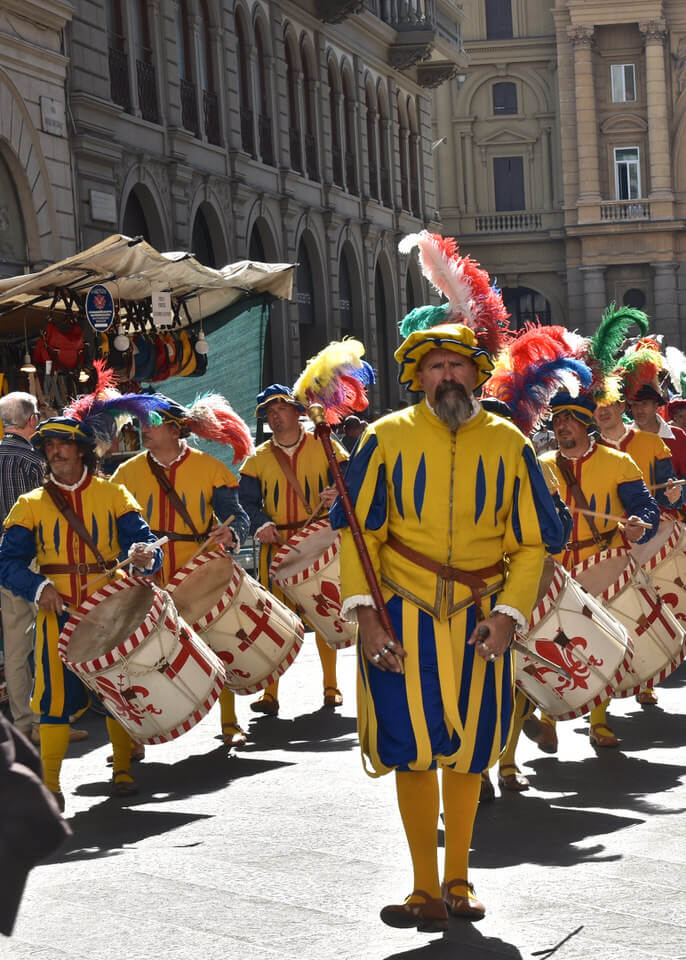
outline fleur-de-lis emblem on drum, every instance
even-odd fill
[[[571,676],[571,680],[559,676],[559,683],[554,684],[554,689],[560,694],[567,690],[588,689],[588,681],[591,675],[591,666],[601,667],[604,661],[591,655],[583,659],[574,653],[574,647],[584,651],[587,646],[586,638],[579,636],[564,638],[564,645],[555,640],[539,639],[535,640],[535,650],[548,660],[560,666]],[[555,673],[553,669],[532,660],[526,667],[526,672],[544,684],[548,682],[545,675]]]
[[[338,616],[341,607],[340,592],[336,583],[328,580],[323,580],[320,587],[320,592],[311,596],[316,605],[316,614],[322,617],[329,618],[333,616],[334,620],[333,626],[336,631],[340,633],[343,631],[344,627]]]
[[[122,681],[124,677],[120,674],[120,687],[116,686],[108,677],[96,677],[95,682],[99,696],[112,711],[120,717],[137,724],[141,727],[144,717],[144,713],[133,700],[136,695],[149,696],[149,691],[141,685],[124,689]],[[146,710],[156,713],[162,713],[150,705]]]

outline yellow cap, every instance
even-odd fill
[[[420,392],[422,388],[417,378],[420,362],[427,353],[434,349],[446,349],[463,355],[473,360],[478,369],[477,387],[482,385],[489,377],[493,367],[493,361],[487,352],[478,345],[474,332],[464,324],[443,324],[411,333],[395,352],[394,357],[401,367],[399,375],[400,382],[406,385],[410,391]]]

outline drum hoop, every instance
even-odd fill
[[[566,583],[567,572],[557,563],[550,584],[546,593],[542,599],[533,609],[529,623],[529,630],[534,628],[549,613],[562,591]]]
[[[85,600],[81,604],[63,627],[58,642],[58,656],[69,667],[78,667],[77,673],[97,673],[112,666],[119,660],[126,657],[145,641],[159,623],[166,601],[165,592],[145,578],[141,577],[127,576],[106,584]],[[145,586],[153,590],[153,598],[150,608],[136,630],[123,641],[101,656],[87,661],[73,661],[68,655],[68,645],[74,631],[82,622],[83,617],[95,609],[101,601],[134,585]]]
[[[223,617],[230,610],[234,603],[246,574],[242,567],[234,561],[234,567],[231,579],[216,604],[192,625],[194,630],[206,628],[209,624],[217,621]],[[223,598],[228,595],[229,597],[227,602]]]
[[[643,569],[652,570],[659,564],[663,562],[667,557],[676,547],[681,537],[681,528],[678,522],[674,522],[674,527],[670,536],[657,553],[652,556],[648,561],[642,565]]]
[[[173,589],[179,585],[192,572],[213,559],[225,559],[227,555],[217,550],[213,550],[202,554],[178,570],[170,580],[167,585],[166,589],[173,594]]]
[[[303,570],[291,576],[285,577],[279,577],[278,568],[285,558],[290,555],[293,547],[297,547],[301,542],[308,539],[310,535],[318,530],[326,528],[331,529],[330,522],[326,519],[312,522],[293,535],[281,546],[272,559],[269,569],[269,575],[276,583],[294,586],[304,582],[329,564],[335,558],[339,551],[339,537],[335,537],[331,544],[309,565]]]
[[[627,690],[619,691],[615,690],[612,696],[615,699],[624,699],[628,697],[637,695],[647,684],[657,684],[661,683],[669,677],[680,665],[686,657],[686,647],[682,646],[675,659],[649,679]]]
[[[247,695],[259,692],[261,690],[265,689],[276,681],[294,661],[303,646],[304,640],[304,629],[301,634],[301,628],[297,627],[297,636],[287,656],[283,659],[279,665],[270,675],[255,683],[244,687],[231,686],[227,681],[226,687],[234,693],[238,695]]]
[[[600,596],[608,602],[623,590],[636,574],[639,569],[628,548],[620,547],[599,552],[585,559],[571,569],[570,575],[576,578],[577,574],[590,568],[608,559],[613,559],[618,556],[623,556],[627,559],[627,563],[617,579],[600,594],[594,596]]]

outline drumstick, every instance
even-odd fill
[[[204,552],[209,546],[214,544],[214,540],[210,537],[198,548],[198,549],[187,562],[188,565]],[[235,515],[230,515],[216,528],[214,532],[227,526],[235,519]]]
[[[652,490],[656,490],[663,489],[671,485],[673,487],[686,485],[686,479],[679,480],[671,480],[666,483],[663,483],[655,485],[651,485],[649,489]]]
[[[628,518],[615,515],[598,512],[577,507],[572,507],[573,512],[581,514],[624,524],[628,523]],[[639,526],[647,530],[653,530],[653,525],[637,519],[631,521],[632,524]]]
[[[111,579],[112,575],[118,570],[122,569],[132,563],[132,558],[128,557],[120,562],[109,571],[101,576],[92,583],[88,585],[90,591],[106,579]],[[167,543],[169,539],[166,535],[153,542],[145,545],[154,548],[161,547]]]

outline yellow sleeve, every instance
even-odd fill
[[[346,476],[346,481],[376,576],[379,581],[381,572],[379,555],[381,547],[387,538],[388,523],[387,494],[383,453],[379,446],[378,438],[371,428],[363,435]],[[350,530],[346,524],[341,531],[341,593],[344,600],[354,596],[369,596],[370,590],[359,555]]]
[[[21,495],[17,500],[11,509],[5,520],[4,527],[7,528],[14,525],[20,525],[30,530],[34,529],[36,525],[31,500],[25,495]]]
[[[114,483],[114,481],[110,481],[115,486],[116,490],[114,498],[114,503],[115,515],[118,517],[130,512],[136,512],[142,514],[142,509],[137,501],[130,492],[127,487],[120,483]]]

